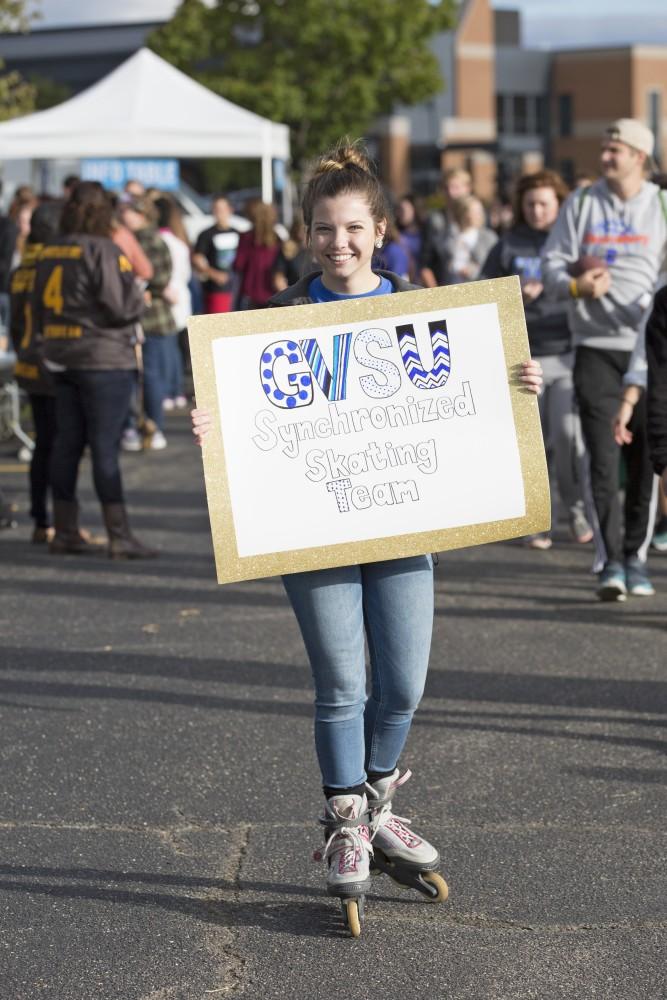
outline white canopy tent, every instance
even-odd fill
[[[262,165],[262,198],[271,202],[273,193],[272,159],[287,161],[290,155],[288,126],[271,121],[235,105],[201,85],[146,48],[142,48],[103,79],[78,95],[53,108],[0,124],[0,160],[17,159],[47,160],[81,158],[167,157],[172,158],[259,158]]]

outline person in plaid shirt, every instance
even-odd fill
[[[176,323],[171,308],[169,286],[172,274],[172,262],[168,247],[156,229],[157,211],[152,199],[145,196],[123,203],[121,207],[122,221],[135,235],[153,268],[153,275],[145,288],[146,306],[142,320],[144,339],[142,347],[143,359],[143,396],[145,416],[155,425],[150,444],[151,449],[163,449],[167,444],[164,434],[164,417],[163,402],[167,395],[168,356],[169,346],[167,338],[177,335]]]

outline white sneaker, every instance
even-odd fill
[[[175,408],[179,409],[183,409],[187,407],[188,401],[186,397],[182,395],[178,395],[174,400]]]
[[[149,446],[151,450],[164,450],[167,446],[167,441],[164,435],[160,430],[156,430],[151,437],[150,446]]]
[[[162,404],[163,410],[168,411],[172,411],[175,407],[175,401],[170,398],[165,398]]]
[[[121,440],[121,449],[127,452],[137,452],[141,451],[143,447],[141,437],[135,428],[127,428],[123,433]]]

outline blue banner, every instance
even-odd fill
[[[179,162],[175,159],[83,159],[81,163],[81,180],[97,181],[107,188],[121,190],[128,180],[137,180],[147,187],[153,187],[165,191],[172,191],[178,189],[180,180]]]

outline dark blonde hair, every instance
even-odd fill
[[[151,226],[156,226],[158,221],[158,211],[156,207],[154,199],[147,193],[141,196],[134,197],[125,203],[128,207],[139,214],[143,215],[147,222]]]
[[[451,204],[451,212],[454,220],[461,230],[469,226],[471,210],[475,207],[479,207],[484,213],[484,206],[480,199],[473,195],[469,195],[454,200]]]
[[[273,247],[279,241],[274,229],[277,218],[276,210],[274,204],[258,201],[252,210],[253,232],[253,238],[255,246]]]
[[[302,210],[306,232],[310,232],[315,204],[323,198],[332,198],[344,193],[357,193],[366,200],[371,216],[377,224],[389,217],[384,192],[366,149],[361,142],[343,139],[340,143],[315,161],[311,167],[308,180],[302,196]]]
[[[554,192],[560,206],[570,193],[568,187],[560,174],[548,169],[544,169],[539,171],[522,175],[517,184],[515,194],[515,223],[526,223],[522,205],[524,195],[529,191],[539,188],[551,188]]]
[[[182,210],[176,200],[167,192],[159,194],[161,195],[153,200],[157,214],[157,222],[160,228],[169,228],[173,234],[188,246],[190,245],[186,229],[183,220]]]

